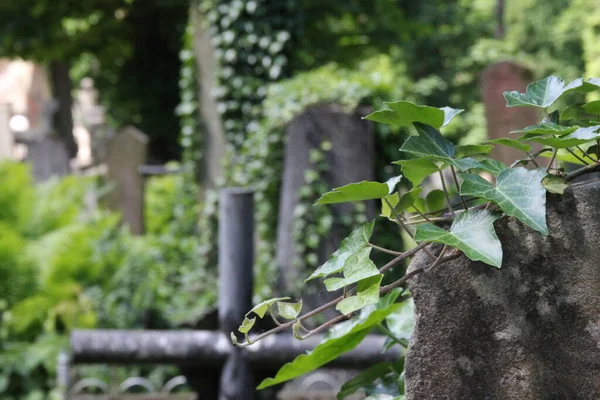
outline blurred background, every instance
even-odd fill
[[[354,225],[378,214],[375,203],[349,208],[312,208],[319,195],[333,187],[364,179],[383,181],[398,172],[391,162],[402,158],[398,149],[409,132],[387,125],[375,125],[360,118],[388,101],[405,100],[438,107],[449,106],[467,110],[443,133],[457,143],[468,144],[501,137],[539,117],[526,110],[506,110],[502,91],[524,90],[529,82],[553,74],[565,79],[600,76],[600,2],[591,0],[1,0],[0,5],[0,399],[45,399],[59,396],[56,386],[57,356],[68,346],[69,334],[74,328],[216,329],[218,187],[247,186],[255,190],[255,302],[277,294],[299,294],[302,280],[327,258]],[[179,374],[176,368],[112,370],[90,367],[81,375],[116,378],[144,372],[153,383]],[[391,224],[375,233],[379,244],[401,251],[404,245]],[[327,298],[321,287],[303,289],[312,306]],[[508,163],[517,157],[510,152],[495,155]]]

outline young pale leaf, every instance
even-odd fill
[[[299,314],[302,308],[302,301],[301,299],[298,303],[284,302],[278,302],[277,304],[278,310],[278,314],[282,317],[286,319],[295,319]]]
[[[455,147],[457,157],[461,158],[479,155],[485,155],[489,154],[494,147],[493,145],[459,145]]]
[[[597,126],[585,127],[576,129],[575,131],[569,134],[557,137],[553,136],[543,136],[533,137],[529,140],[543,144],[543,145],[562,149],[577,146],[600,138],[600,133],[597,131],[600,129],[600,125],[595,125]]]
[[[379,274],[362,280],[358,282],[355,296],[348,297],[337,304],[336,309],[345,315],[352,313],[368,305],[374,304],[378,302],[380,285],[383,275]]]
[[[492,159],[485,159],[480,161],[481,166],[479,169],[489,172],[494,176],[496,176],[508,168],[505,164],[500,161],[499,161]]]
[[[415,242],[435,242],[455,247],[464,252],[466,256],[475,261],[481,261],[487,264],[500,268],[502,263],[502,248],[494,230],[493,223],[500,216],[492,214],[486,210],[470,210],[461,213],[456,217],[449,232],[431,223],[427,223],[418,225],[415,235]]]
[[[535,135],[544,135],[548,134],[561,135],[571,133],[575,131],[578,127],[566,126],[562,126],[552,122],[543,122],[539,124],[531,126],[518,130],[511,131],[510,133],[523,133],[528,134],[528,137]]]
[[[376,111],[363,118],[377,122],[405,127],[411,126],[414,122],[418,122],[430,125],[439,128],[448,124],[453,118],[464,110],[454,109],[448,107],[438,108],[427,106],[421,106],[405,101],[385,103],[386,108],[381,110]]]
[[[269,308],[274,304],[279,301],[285,300],[289,300],[291,298],[287,297],[283,297],[281,298],[275,298],[267,300],[264,301],[254,306],[246,315],[247,316],[252,313],[254,313],[260,317],[261,318],[263,318]]]
[[[315,270],[311,276],[305,281],[320,277],[324,277],[337,272],[341,271],[348,257],[357,252],[368,244],[374,228],[374,221],[362,224],[352,231],[352,233],[341,242],[340,247],[327,262]]]
[[[400,200],[399,194],[400,193],[396,192],[387,196],[381,200],[382,205],[381,210],[381,214],[380,216],[392,219],[394,219],[394,215],[390,206],[390,205],[395,208],[398,204]]]
[[[387,361],[383,363],[379,363],[372,366],[363,371],[347,382],[340,388],[340,391],[337,396],[338,400],[343,400],[347,397],[364,388],[374,386],[375,381],[390,372],[393,372],[393,365]]]
[[[386,319],[387,328],[392,332],[396,338],[401,339],[409,340],[414,330],[415,321],[414,316],[414,303],[412,298],[410,298],[401,303],[401,307],[395,312],[389,315]]]
[[[257,389],[263,389],[295,378],[318,368],[338,357],[342,354],[351,350],[359,344],[374,326],[378,324],[399,307],[399,304],[392,304],[385,308],[377,309],[370,313],[366,319],[358,318],[359,322],[351,326],[349,330],[342,335],[332,337],[319,344],[313,351],[299,356],[293,361],[284,365],[277,373],[274,378],[268,378],[261,382]]]
[[[336,188],[331,191],[324,194],[321,197],[315,204],[329,204],[349,202],[353,202],[383,198],[392,193],[395,187],[402,177],[398,176],[390,179],[385,183],[366,181],[350,184],[342,187]]]
[[[569,186],[567,182],[562,178],[555,175],[551,175],[549,174],[542,179],[542,184],[548,192],[558,194],[563,194],[565,189]]]
[[[522,93],[515,91],[505,92],[504,96],[507,102],[507,107],[522,106],[530,106],[542,108],[548,108],[564,94],[571,91],[583,87],[584,82],[580,79],[575,80],[567,85],[562,79],[554,76],[550,76],[532,83],[526,88],[526,93]]]
[[[522,151],[527,152],[531,150],[531,146],[514,139],[505,138],[501,138],[499,139],[495,139],[486,141],[486,143],[498,144],[513,148],[515,148]]]
[[[369,257],[372,249],[371,247],[366,247],[349,256],[344,264],[342,271],[343,273],[343,278],[330,278],[325,280],[324,282],[328,291],[334,291],[362,280],[380,274],[378,269]]]
[[[470,174],[459,174],[463,181],[461,188],[461,195],[481,197],[487,200],[495,202],[507,214],[515,217],[525,224],[545,235],[549,234],[546,222],[546,191],[541,182],[546,173],[542,169],[530,170],[521,167],[504,170],[498,175],[496,187],[478,175]]]
[[[393,163],[401,166],[403,175],[414,185],[412,186],[417,186],[426,178],[439,170],[438,166],[431,161],[424,159],[413,159],[409,160],[400,160]]]
[[[256,321],[256,317],[250,319],[246,317],[238,329],[239,332],[246,334],[249,332],[254,325]]]

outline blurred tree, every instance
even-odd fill
[[[117,125],[134,124],[151,137],[151,159],[163,161],[180,156],[177,141],[178,122],[173,112],[178,102],[178,80],[180,39],[186,24],[188,0],[89,0],[85,1],[67,0],[58,2],[50,0],[8,0],[0,3],[0,53],[6,56],[30,59],[48,66],[55,96],[59,96],[62,111],[56,118],[57,130],[73,152],[72,121],[70,111],[72,86],[69,70],[76,79],[88,75],[94,76],[102,101],[107,107],[109,120]]]

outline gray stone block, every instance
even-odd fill
[[[496,222],[496,231],[503,245],[504,257],[502,268],[497,269],[479,262],[472,262],[463,256],[411,280],[411,288],[415,303],[416,325],[406,359],[406,377],[407,399],[516,399],[521,400],[600,399],[600,181],[589,181],[569,187],[563,196],[549,194],[547,214],[550,235],[544,237],[512,218],[505,217]],[[429,263],[426,255],[421,254],[411,262],[411,270]]]

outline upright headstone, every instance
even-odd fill
[[[600,241],[600,184],[596,181],[588,184],[578,184],[566,190],[564,196],[548,195],[547,218],[550,235],[543,236],[512,218],[504,218],[496,223],[496,231],[503,247],[503,263],[500,269],[469,260],[464,256],[411,279],[410,288],[415,304],[416,326],[407,352],[405,377],[408,400],[441,399],[468,399],[571,400],[600,398],[600,271],[600,253],[597,248]],[[422,253],[411,263],[409,270],[427,265],[431,261]]]
[[[8,159],[12,159],[13,147],[13,135],[11,130],[9,126],[11,115],[11,108],[9,104],[0,104],[0,160]]]
[[[503,92],[517,90],[524,93],[531,78],[531,72],[516,64],[509,62],[500,62],[489,67],[482,72],[480,79],[481,93],[486,113],[488,139],[508,138],[510,131],[537,124],[539,116],[537,111],[530,107],[515,107],[507,108]],[[522,151],[504,146],[497,146],[492,152],[492,157],[509,165],[516,160],[527,156]]]
[[[368,113],[367,110],[358,110],[354,113],[349,113],[334,104],[310,108],[289,123],[286,129],[286,141],[277,233],[277,251],[276,258],[281,277],[280,290],[287,292],[297,287],[297,282],[305,278],[300,276],[301,271],[294,267],[294,261],[298,255],[294,243],[293,223],[294,211],[300,200],[300,190],[305,184],[305,171],[311,167],[309,156],[311,150],[320,148],[321,144],[326,141],[331,142],[331,151],[327,152],[327,164],[331,167],[324,178],[327,184],[331,188],[365,180],[373,180],[375,175],[374,170],[375,137],[372,123],[360,118]],[[331,233],[322,242],[319,249],[321,261],[325,261],[337,248],[342,239],[349,233],[333,227]],[[339,216],[351,212],[353,207],[350,203],[333,206],[333,212]],[[368,205],[368,213],[374,216],[374,203]]]
[[[138,171],[138,167],[146,162],[148,142],[147,136],[133,126],[127,126],[110,143],[107,162],[108,174],[108,181],[115,185],[109,196],[109,205],[114,209],[121,211],[125,222],[133,234],[143,234],[144,230],[144,178]]]

